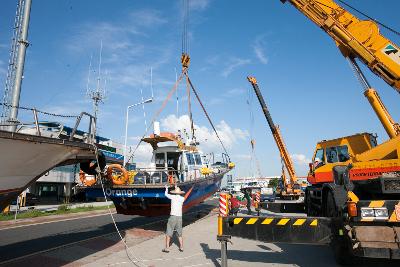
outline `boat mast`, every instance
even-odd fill
[[[93,131],[94,133],[94,137],[96,134],[97,120],[99,109],[99,104],[104,102],[106,90],[106,79],[104,79],[104,84],[103,84],[101,75],[102,53],[103,47],[102,40],[100,46],[99,61],[98,72],[96,84],[96,88],[95,90],[91,90],[89,85],[90,81],[90,74],[91,62],[90,62],[88,78],[87,93],[88,96],[92,99],[93,103],[94,115],[95,119],[95,123]]]
[[[16,17],[15,33],[11,53],[9,71],[4,96],[5,103],[3,103],[4,107],[3,115],[8,116],[8,123],[12,124],[9,129],[11,131],[15,131],[17,126],[18,120],[17,121],[21,87],[23,76],[26,49],[29,45],[28,41],[27,41],[29,24],[31,5],[31,0],[19,0]],[[12,98],[10,103],[8,96],[11,84],[12,82]],[[15,49],[17,49],[17,54],[16,59],[14,62]],[[19,13],[23,10],[23,14]],[[17,39],[18,45],[16,42]]]

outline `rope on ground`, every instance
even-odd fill
[[[217,137],[221,144],[223,149],[226,154],[227,156],[228,154],[228,153],[214,125],[211,120],[211,119],[206,110],[203,104],[200,99],[200,98],[191,81],[186,71],[185,74],[187,78],[187,80],[191,87],[203,111],[214,131]]]
[[[102,178],[102,177],[99,178],[102,189],[103,195],[107,204],[108,210],[113,222],[115,228],[119,236],[125,247],[126,252],[129,259],[135,266],[139,266],[140,267],[141,266],[137,264],[141,262],[141,260],[133,254],[131,250],[128,246],[126,242],[123,238],[119,229],[117,225],[114,217],[110,208],[110,205],[107,199]],[[98,149],[95,145],[95,153],[97,164],[97,173],[101,175],[100,164],[98,156]],[[134,259],[131,258],[132,255]]]

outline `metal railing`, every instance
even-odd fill
[[[38,118],[38,114],[41,114],[55,117],[68,118],[76,118],[75,125],[71,133],[68,138],[71,141],[77,140],[76,133],[83,117],[85,116],[89,117],[89,124],[88,131],[83,137],[83,142],[91,144],[95,143],[96,139],[96,118],[92,115],[86,112],[81,112],[78,116],[74,115],[64,115],[52,113],[41,111],[35,108],[18,107],[18,109],[30,111],[32,112],[33,122],[25,122],[6,120],[3,119],[0,124],[0,130],[11,131],[21,132],[25,130],[25,133],[29,134],[33,134],[39,136],[43,136],[45,132],[55,132],[54,137],[59,138],[64,129],[64,125],[60,123],[56,126],[51,126],[55,123],[47,122],[40,122]],[[30,133],[28,129],[35,129],[34,133]],[[0,103],[0,105],[4,105],[14,107],[11,105]],[[53,135],[49,136],[53,138]]]

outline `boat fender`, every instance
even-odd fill
[[[85,172],[84,172],[81,170],[80,169],[79,175],[80,181],[81,181],[83,185],[87,186],[91,186],[95,184],[96,182],[96,176],[94,176],[94,179],[87,179]]]
[[[128,181],[129,177],[128,173],[125,168],[124,168],[119,164],[112,164],[107,167],[107,178],[111,180],[115,185],[122,185],[126,183]],[[113,170],[115,169],[119,172],[118,174],[114,174]]]
[[[98,163],[97,161],[95,162],[90,161],[88,162],[81,162],[80,165],[80,169],[84,172],[89,175],[93,175],[97,174],[97,173],[96,169],[99,164],[101,171],[103,171],[106,165],[106,159],[104,154],[100,151],[99,150],[98,157]]]

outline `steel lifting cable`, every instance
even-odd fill
[[[336,0],[351,9],[362,15],[371,20],[375,22],[393,33],[399,36],[400,36],[400,32],[399,32],[392,28],[371,17],[359,10],[345,2],[346,1],[340,0]]]
[[[192,134],[192,138],[193,140],[195,136],[194,129],[194,125],[192,112],[191,105],[191,99],[190,88],[188,80],[188,76],[186,75],[187,88],[188,104],[188,110],[190,122],[191,134]]]
[[[224,151],[228,157],[229,158],[228,152],[227,151],[214,125],[211,120],[211,119],[208,114],[204,106],[201,101],[199,96],[192,83],[187,73],[188,72],[183,73],[186,75],[188,83],[189,83],[200,105],[207,118],[215,133],[222,146]]]
[[[151,121],[150,125],[142,137],[126,162],[128,163],[133,157],[138,148],[142,142],[142,139],[145,138],[149,130],[154,124],[155,121],[158,117],[166,105],[177,89],[178,86],[183,77],[186,73],[187,70],[185,68],[183,71],[176,82],[175,83],[173,87],[168,94],[166,98],[163,102],[160,109],[156,112]]]
[[[182,54],[188,54],[189,52],[188,30],[189,16],[189,5],[188,0],[183,0],[183,21],[182,40]]]
[[[350,5],[344,1],[342,0],[336,0],[351,9],[369,19],[386,29],[399,36],[400,36],[400,32],[399,32],[392,28],[375,19],[363,12]],[[314,1],[317,3],[328,8],[333,9],[333,8],[318,1]]]

